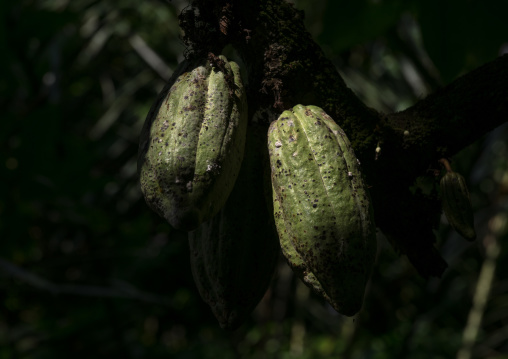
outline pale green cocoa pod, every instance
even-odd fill
[[[274,229],[273,218],[269,212],[263,192],[263,158],[262,153],[266,148],[266,127],[263,136],[263,143],[259,143],[250,128],[247,137],[246,153],[238,179],[225,205],[215,217],[189,233],[191,267],[194,280],[202,299],[209,305],[222,328],[229,330],[237,329],[250,315],[265,293],[271,281],[280,252],[276,233]]]
[[[240,169],[244,150],[247,121],[247,103],[238,65],[220,55],[221,68],[214,67],[207,61],[186,61],[181,64],[150,110],[145,122],[140,139],[138,159],[138,169],[140,176],[141,188],[147,203],[154,211],[163,217],[175,228],[189,230],[196,228],[200,223],[213,217],[224,204],[232,189]]]
[[[284,216],[279,201],[274,189],[273,191],[273,197],[274,217],[279,238],[280,245],[283,255],[286,259],[288,264],[291,268],[297,277],[301,279],[314,293],[322,297],[331,304],[333,301],[324,291],[321,285],[314,274],[310,271],[301,255],[296,250],[286,228]]]
[[[278,202],[285,222],[276,221],[279,233],[286,231],[296,251],[301,257],[309,273],[313,273],[331,305],[340,313],[353,316],[362,306],[365,287],[374,263],[376,250],[375,226],[373,216],[373,210],[367,190],[361,175],[359,163],[344,132],[323,110],[317,107],[297,105],[292,110],[286,111],[269,127],[268,142],[274,198]],[[287,260],[294,261],[295,256]]]
[[[449,170],[442,178],[440,182],[443,209],[447,219],[450,224],[461,236],[470,241],[473,241],[476,237],[476,233],[474,227],[474,216],[469,193],[464,177],[458,173]]]

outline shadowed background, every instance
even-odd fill
[[[282,257],[273,284],[247,323],[234,333],[222,332],[211,312],[199,296],[191,276],[186,233],[175,230],[148,209],[142,197],[136,172],[137,140],[147,111],[184,54],[177,17],[186,1],[3,0],[0,6],[2,21],[0,29],[0,103],[1,107],[0,140],[0,358],[104,358],[114,356],[126,358],[320,358],[340,356],[344,358],[508,358],[508,276],[507,255],[508,169],[508,126],[502,126],[456,155],[451,166],[467,178],[475,212],[478,237],[472,244],[460,238],[443,220],[437,245],[450,266],[442,278],[423,281],[404,257],[399,257],[380,233],[377,265],[367,291],[363,313],[354,318],[342,317],[295,279]],[[400,111],[458,76],[508,51],[507,3],[503,1],[324,1],[298,0],[294,6],[305,11],[307,28],[339,69],[346,82],[366,104],[383,112]]]

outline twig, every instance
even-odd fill
[[[457,352],[457,359],[470,359],[472,356],[472,351],[479,331],[494,277],[496,266],[496,261],[500,253],[500,246],[496,238],[500,236],[507,230],[507,215],[502,212],[493,218],[489,224],[489,232],[484,240],[486,248],[486,254],[477,283],[476,290],[473,299],[473,305],[469,313],[468,321],[463,333],[461,349]]]
[[[160,56],[153,50],[149,46],[144,40],[144,39],[137,34],[132,34],[128,39],[129,43],[136,52],[164,81],[168,81],[171,76],[173,72],[169,66],[167,66]]]
[[[445,168],[447,172],[453,172],[453,170],[451,168],[449,161],[446,159],[443,158],[439,160],[439,161]]]
[[[115,287],[102,287],[90,285],[56,284],[26,270],[21,268],[10,262],[0,258],[0,268],[6,275],[19,280],[37,289],[49,292],[54,295],[73,295],[94,297],[131,299],[151,303],[170,305],[170,302],[166,299],[153,294],[140,291],[130,284],[124,283]]]
[[[91,139],[96,140],[103,136],[116,122],[118,118],[127,107],[131,104],[133,95],[142,87],[150,83],[154,79],[150,70],[144,70],[137,75],[123,86],[120,93],[104,113],[97,121],[90,131],[89,135]]]

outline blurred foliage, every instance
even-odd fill
[[[142,199],[136,173],[137,138],[148,109],[184,53],[177,18],[186,1],[3,0],[0,5],[1,24],[0,31],[0,102],[2,110],[0,125],[0,334],[0,358],[126,358],[452,358],[464,346],[463,333],[471,313],[479,312],[474,300],[480,273],[489,257],[497,267],[489,297],[475,344],[470,350],[474,358],[508,358],[508,265],[506,217],[508,210],[508,126],[503,126],[465,149],[453,159],[453,167],[468,178],[476,215],[478,238],[474,243],[465,242],[443,222],[437,245],[450,266],[442,279],[422,280],[403,257],[398,256],[379,233],[380,253],[361,314],[353,319],[340,316],[296,280],[282,259],[271,287],[249,321],[236,332],[223,332],[198,294],[191,277],[186,234],[173,229],[149,210]],[[307,27],[337,65],[349,86],[370,106],[385,112],[403,109],[456,76],[494,58],[507,47],[506,1],[495,1],[324,1],[298,0],[294,5],[305,10]],[[486,250],[493,240],[501,247],[492,259]]]

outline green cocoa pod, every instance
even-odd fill
[[[275,207],[279,206],[284,221],[276,220],[282,247],[285,240],[281,233],[287,233],[295,250],[301,257],[309,273],[314,275],[330,303],[338,312],[347,315],[354,315],[361,308],[366,283],[370,275],[375,258],[376,248],[375,226],[373,218],[373,209],[360,170],[359,162],[343,130],[319,107],[297,105],[292,110],[286,111],[270,126],[268,133],[268,142]],[[287,260],[296,268],[298,263],[293,256]]]
[[[140,174],[141,189],[148,205],[177,229],[191,230],[198,227],[200,223],[213,217],[224,204],[232,189],[240,169],[244,150],[247,121],[247,103],[238,65],[222,56],[218,56],[221,62],[220,68],[215,67],[207,61],[186,61],[179,67],[170,81],[161,92],[148,114],[141,135],[138,157],[138,170]]]
[[[302,280],[315,294],[324,298],[328,303],[335,303],[331,306],[338,306],[324,291],[316,276],[310,271],[301,255],[296,250],[288,232],[287,231],[285,223],[284,215],[277,196],[272,186],[273,192],[273,197],[274,217],[279,238],[280,246],[284,257],[296,276]]]
[[[279,246],[271,214],[266,203],[266,198],[263,194],[263,160],[260,154],[266,147],[266,127],[263,136],[262,149],[249,127],[245,156],[239,176],[232,192],[225,205],[217,215],[194,231],[189,232],[190,255],[192,272],[195,283],[202,298],[210,307],[222,328],[232,330],[240,326],[248,317],[265,293],[273,276],[279,255]]]
[[[474,227],[474,217],[468,189],[464,177],[458,173],[449,170],[442,178],[440,182],[443,209],[446,217],[451,226],[463,237],[467,240],[473,241],[476,237],[476,233]]]

